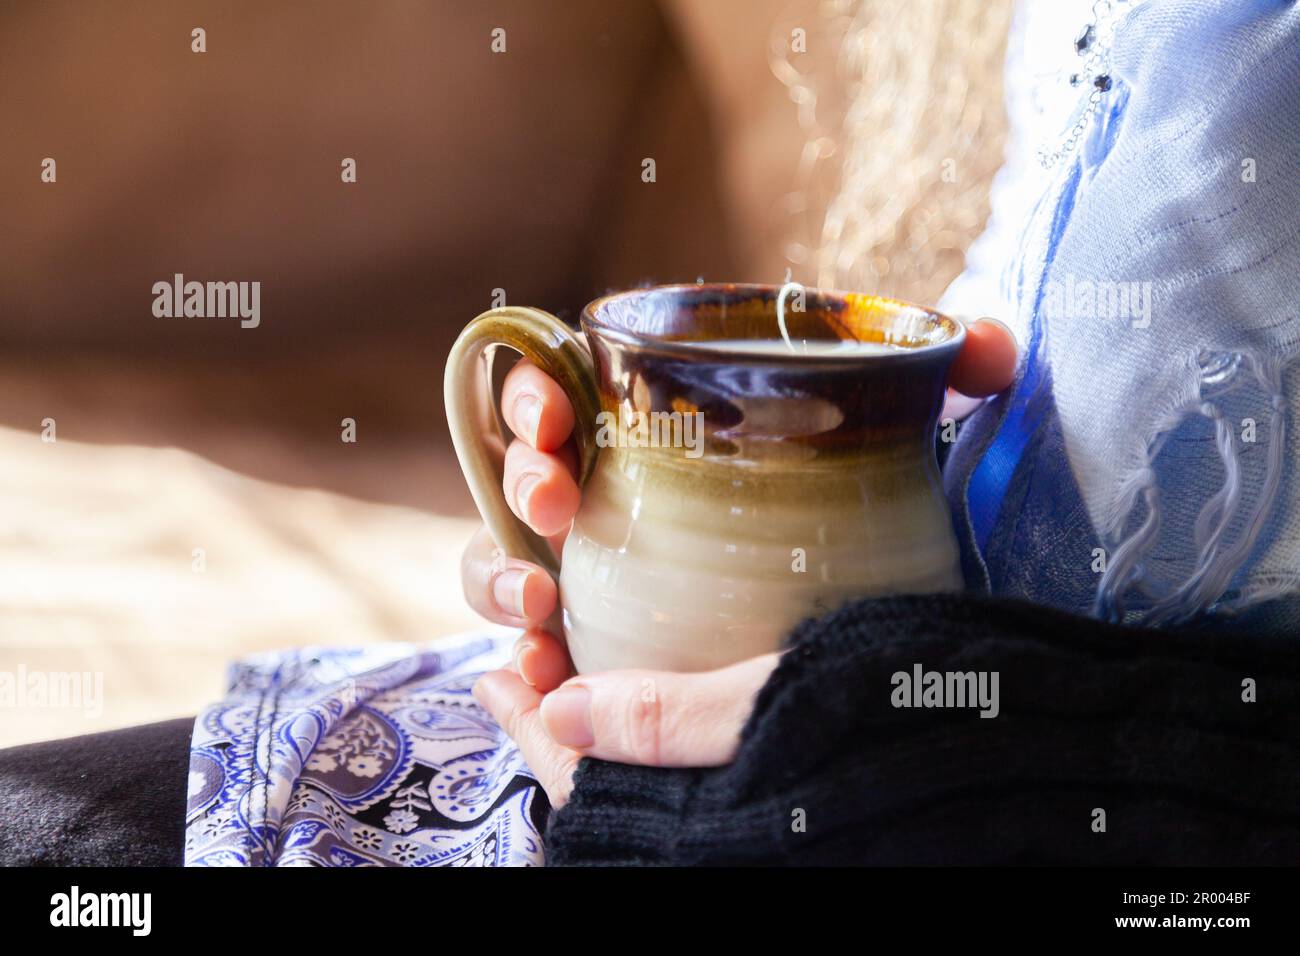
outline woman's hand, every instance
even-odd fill
[[[717,766],[731,761],[754,698],[778,661],[775,652],[711,672],[682,674],[633,670],[613,671],[563,679],[571,671],[567,651],[558,640],[543,630],[530,630],[517,643],[513,665],[484,675],[474,687],[474,696],[515,741],[527,763],[557,809],[567,801],[576,764],[584,755],[622,763],[667,767]]]
[[[575,677],[564,645],[543,627],[557,609],[557,588],[547,572],[531,563],[505,556],[481,527],[462,558],[462,581],[469,604],[490,621],[528,629],[517,643],[511,667],[485,675],[474,688],[476,698],[509,733],[557,807],[567,800],[573,768],[582,756],[661,766],[711,766],[730,761],[754,696],[774,667],[778,656],[773,653],[705,674],[677,674],[625,671]],[[516,437],[507,450],[503,482],[505,497],[516,516],[559,549],[579,507],[575,452],[570,437],[574,422],[573,410],[560,387],[530,363],[520,362],[511,370],[503,385],[502,408],[506,422]],[[964,418],[986,397],[1005,389],[1013,380],[1017,356],[1013,335],[999,322],[983,319],[969,325],[965,343],[952,369],[944,417]]]

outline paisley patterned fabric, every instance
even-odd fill
[[[441,640],[435,645],[390,644],[357,649],[319,648],[250,656],[232,665],[228,695],[198,716],[191,746],[185,860],[187,866],[488,866],[541,865],[544,861],[540,832],[549,811],[548,801],[510,740],[473,699],[470,690],[479,673],[505,664],[515,633],[501,629]]]

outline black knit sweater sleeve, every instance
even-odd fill
[[[733,765],[705,770],[662,770],[583,760],[570,802],[551,817],[546,839],[551,864],[665,864],[1286,863],[1300,862],[1300,638],[1139,630],[1107,625],[1020,603],[956,596],[866,601],[801,626],[756,702]],[[929,672],[984,675],[986,691],[997,673],[997,715],[985,719],[977,707],[895,706],[926,701],[897,674],[930,684]]]

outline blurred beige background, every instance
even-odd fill
[[[933,301],[961,267],[961,254],[987,216],[987,185],[1002,151],[1000,59],[1009,2],[757,0],[400,2],[369,3],[13,3],[0,8],[0,214],[0,671],[102,673],[103,713],[91,718],[73,708],[0,708],[0,746],[188,714],[221,694],[226,662],[243,653],[292,645],[427,640],[474,625],[456,578],[460,549],[477,522],[448,444],[440,397],[441,368],[450,339],[502,287],[511,303],[539,305],[570,318],[594,295],[633,283],[695,280],[828,281]],[[190,279],[262,282],[262,323],[254,330],[229,320],[154,318],[152,284],[180,272]],[[358,183],[340,182],[342,158],[357,159]],[[57,159],[57,183],[39,181],[44,157]],[[493,28],[507,29],[507,53],[490,52]],[[340,441],[342,418],[357,420],[357,443]],[[193,27],[206,29],[207,53],[190,52]],[[642,158],[656,159],[656,183],[640,181]],[[943,159],[958,163],[957,182],[942,179]],[[41,440],[44,420],[54,419],[58,441]],[[791,50],[794,29],[806,33],[806,53]]]

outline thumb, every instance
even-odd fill
[[[1015,336],[1004,323],[986,316],[974,322],[966,322],[966,337],[962,347],[949,372],[949,385],[960,394],[973,397],[986,397],[1004,390],[1014,382],[1019,358]]]
[[[585,675],[572,679],[541,700],[541,722],[551,739],[584,755],[617,762],[666,767],[717,766],[734,758],[742,727],[752,709],[753,699],[775,666],[779,655],[769,654],[712,672],[685,674],[630,670]]]

